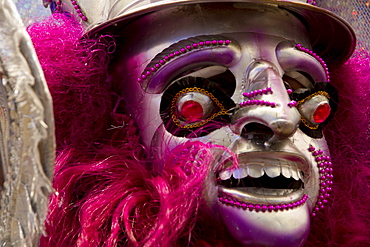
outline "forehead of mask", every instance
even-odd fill
[[[141,133],[145,145],[150,146],[155,131],[161,123],[159,116],[159,107],[163,89],[176,79],[192,71],[197,70],[198,64],[191,64],[182,61],[182,72],[169,75],[154,84],[155,90],[148,93],[148,85],[138,83],[137,79],[145,69],[149,62],[164,50],[180,41],[199,36],[220,36],[235,38],[238,56],[237,68],[230,68],[236,78],[236,82],[240,83],[247,67],[255,59],[265,59],[276,64],[275,51],[278,44],[283,41],[288,40],[308,45],[304,26],[298,19],[288,12],[274,7],[264,7],[248,4],[226,4],[211,4],[193,5],[183,6],[155,12],[139,18],[122,29],[118,31],[121,37],[122,44],[112,64],[112,76],[117,89],[122,95],[125,100],[125,108],[135,119],[142,131]],[[177,20],[181,20],[181,28],[178,24]]]

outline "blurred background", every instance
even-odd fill
[[[350,23],[354,29],[357,35],[358,39],[357,49],[361,51],[363,50],[370,51],[370,0],[316,0],[317,6],[324,8],[333,12],[340,16]],[[28,25],[50,14],[50,10],[45,8],[42,4],[43,0],[13,0],[17,7],[23,19],[25,25]]]

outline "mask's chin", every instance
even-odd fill
[[[216,208],[220,218],[224,223],[233,237],[240,243],[246,246],[282,246],[286,247],[291,246],[302,246],[306,240],[308,235],[310,226],[309,209],[307,204],[288,210],[281,211],[263,212],[250,211],[234,206],[228,205],[218,202]]]

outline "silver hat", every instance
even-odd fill
[[[284,9],[293,13],[306,25],[307,31],[314,51],[319,55],[330,65],[334,64],[338,65],[343,63],[350,57],[354,50],[356,45],[356,40],[355,33],[347,22],[338,16],[329,11],[312,5],[303,0],[291,0],[287,1],[275,0],[180,0],[94,0],[43,0],[45,6],[50,6],[53,12],[67,12],[80,18],[86,29],[87,35],[94,35],[98,33],[109,32],[114,33],[114,28],[123,26],[135,18],[153,12],[168,8],[184,5],[206,3],[216,3],[224,2],[237,3],[247,3],[260,5],[261,8],[268,7],[274,7]],[[307,2],[314,2],[310,0]]]

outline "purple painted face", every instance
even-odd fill
[[[154,165],[161,167],[159,160],[179,144],[192,140],[224,146],[229,151],[222,154],[215,154],[215,162],[211,168],[213,174],[207,184],[205,194],[210,207],[225,224],[233,237],[243,245],[284,246],[303,246],[309,231],[310,219],[325,203],[330,191],[331,177],[331,164],[327,144],[321,133],[321,125],[330,115],[331,94],[325,91],[329,77],[325,63],[315,54],[305,47],[310,47],[303,24],[290,13],[273,8],[262,11],[250,7],[228,10],[203,10],[201,18],[189,8],[178,8],[186,13],[184,22],[188,28],[177,28],[174,21],[177,11],[168,10],[150,14],[133,22],[124,31],[129,33],[139,27],[146,27],[141,39],[127,39],[126,44],[134,44],[123,48],[113,68],[113,78],[120,83],[122,95],[126,100],[127,110],[134,118],[141,131],[143,144],[150,150]],[[230,161],[230,152],[237,156],[237,166]],[[271,25],[270,19],[276,21]]]

